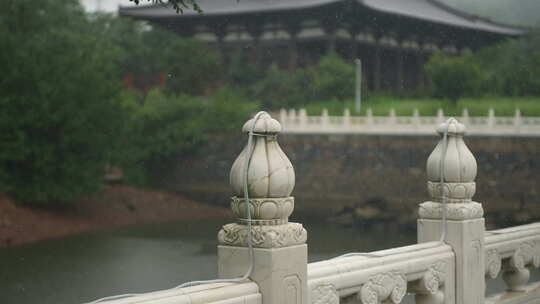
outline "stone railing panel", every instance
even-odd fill
[[[334,302],[324,302],[324,299],[348,299],[355,298],[364,304],[387,303],[400,303],[407,292],[414,292],[420,304],[423,300],[435,301],[426,303],[454,303],[454,256],[450,246],[434,242],[430,243],[408,246],[370,253],[373,257],[359,256],[349,256],[308,264],[308,289],[311,303],[336,303]]]

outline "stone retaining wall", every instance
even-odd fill
[[[429,198],[426,188],[425,162],[437,142],[436,136],[378,136],[341,134],[343,135],[280,135],[280,144],[296,169],[296,187],[292,194],[296,197],[296,216],[336,214],[346,206],[380,210],[378,214],[384,214],[383,218],[399,223],[410,224],[415,222],[418,204]],[[477,192],[473,200],[483,203],[489,228],[495,225],[502,227],[512,224],[529,222],[540,218],[540,138],[524,138],[466,137],[465,141],[478,161]],[[228,205],[230,193],[228,174],[233,161],[243,147],[243,141],[237,135],[217,137],[195,155],[180,160],[166,187],[195,199],[215,204]]]

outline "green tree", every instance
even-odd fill
[[[165,85],[168,93],[177,94],[203,95],[208,87],[212,87],[222,76],[221,60],[217,52],[196,40],[183,38],[167,30],[157,27],[150,28],[142,23],[125,18],[120,18],[107,15],[95,15],[95,32],[116,46],[116,63],[121,69],[122,75],[133,75],[140,82],[134,84],[138,87],[146,87],[156,85],[160,75],[165,75]]]
[[[433,83],[434,94],[438,97],[446,98],[455,105],[460,98],[477,94],[483,77],[479,67],[473,61],[471,55],[467,55],[459,57],[452,57],[439,52],[431,56],[425,67],[427,73]]]
[[[104,173],[104,169],[114,150],[117,132],[123,120],[119,105],[115,100],[119,87],[119,75],[114,62],[115,47],[100,36],[95,34],[92,21],[86,17],[77,0],[42,0],[38,10],[33,0],[7,0],[0,11],[0,69],[3,75],[0,79],[0,167],[0,191],[11,193],[17,198],[25,202],[40,203],[60,201],[68,201],[98,189]]]
[[[313,96],[319,100],[332,100],[330,99],[344,100],[353,96],[354,96],[355,80],[355,68],[353,63],[348,63],[336,53],[331,53],[321,58],[318,64],[310,69],[311,77],[313,80],[313,88],[315,96]]]
[[[200,146],[204,144],[210,134],[217,134],[236,129],[245,121],[257,105],[252,102],[248,102],[246,98],[234,90],[226,89],[221,89],[208,100],[183,95],[177,96],[166,94],[159,90],[152,90],[146,97],[144,103],[139,102],[141,97],[128,93],[123,98],[125,111],[130,114],[130,125],[124,138],[122,153],[117,160],[122,167],[129,182],[137,185],[158,186],[162,184],[168,170],[180,156],[196,151]]]

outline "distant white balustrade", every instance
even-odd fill
[[[367,109],[365,116],[351,116],[349,109],[344,110],[343,116],[330,116],[325,108],[319,116],[308,116],[305,109],[298,110],[293,109],[289,110],[281,109],[279,116],[283,129],[282,133],[291,134],[348,134],[397,135],[435,135],[434,129],[447,118],[442,109],[437,110],[437,116],[421,116],[416,108],[411,116],[397,116],[394,109],[390,109],[388,116],[374,116],[371,109]],[[540,136],[540,117],[523,117],[519,109],[515,110],[515,115],[511,117],[497,117],[494,110],[490,109],[487,116],[469,116],[468,109],[464,109],[460,117],[455,117],[467,126],[467,135],[474,136],[511,136],[536,137]]]

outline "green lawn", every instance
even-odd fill
[[[414,109],[418,109],[421,116],[432,116],[436,115],[437,109],[441,107],[446,115],[460,116],[464,108],[467,108],[470,116],[486,116],[490,108],[494,108],[496,116],[514,116],[516,108],[520,109],[522,116],[540,116],[540,97],[505,97],[465,98],[460,100],[455,107],[445,100],[435,99],[394,98],[386,96],[372,96],[368,99],[363,101],[361,115],[365,115],[366,108],[371,108],[374,116],[387,115],[392,107],[398,116],[405,116],[412,115]],[[354,101],[349,100],[344,102],[334,101],[307,105],[306,108],[308,115],[320,115],[323,108],[328,109],[330,115],[342,115],[343,111],[345,107],[351,111],[351,115],[357,115],[354,111]]]

